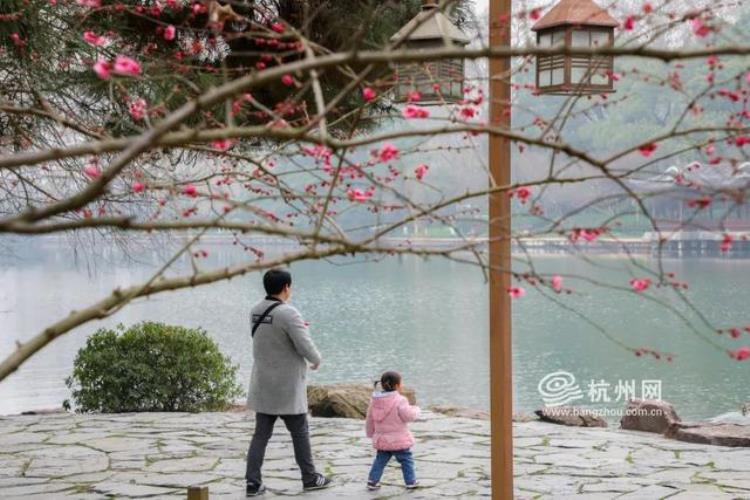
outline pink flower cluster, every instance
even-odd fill
[[[134,120],[138,121],[142,120],[145,116],[147,107],[147,102],[142,98],[138,98],[130,104],[128,109],[129,113]]]
[[[637,293],[641,293],[649,289],[652,284],[652,280],[648,278],[635,278],[630,280],[630,284],[633,290]]]
[[[573,242],[577,242],[580,238],[588,242],[593,242],[603,234],[604,234],[605,230],[604,228],[574,228],[571,232],[569,239]]]
[[[94,64],[93,69],[99,78],[103,80],[108,80],[112,74],[123,76],[131,76],[133,77],[141,75],[141,66],[139,62],[125,55],[118,55],[115,59],[114,63],[105,59],[101,58]]]
[[[405,107],[402,111],[402,116],[407,119],[421,119],[428,118],[430,115],[429,110],[425,108],[416,105],[410,104]]]
[[[390,143],[385,143],[381,148],[378,154],[380,161],[385,162],[390,161],[399,157],[400,153],[399,149],[394,145]]]
[[[750,359],[750,346],[744,346],[740,348],[735,350],[729,350],[728,353],[731,358],[740,361],[744,361]]]
[[[522,204],[526,203],[531,195],[531,190],[527,187],[523,187],[523,186],[509,192],[509,195],[511,198],[516,197]]]
[[[85,31],[82,36],[84,41],[93,46],[102,46],[108,43],[109,40],[106,37],[98,35],[92,31]]]
[[[354,201],[362,203],[367,201],[371,199],[374,194],[374,187],[372,187],[367,190],[363,190],[356,188],[352,188],[347,191],[347,196],[350,201]]]

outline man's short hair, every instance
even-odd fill
[[[292,282],[291,274],[287,271],[282,269],[271,269],[264,274],[263,283],[266,293],[271,296],[280,294],[287,285],[291,286]]]

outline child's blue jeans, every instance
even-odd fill
[[[395,451],[378,451],[370,472],[368,480],[372,483],[378,483],[382,477],[385,467],[393,456],[400,463],[405,483],[408,485],[414,484],[416,480],[413,457],[410,449]]]

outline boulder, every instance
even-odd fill
[[[316,417],[365,419],[367,410],[373,390],[372,384],[335,384],[331,385],[311,385],[307,387],[308,406],[312,415]],[[401,392],[412,404],[416,404],[415,390],[405,389]]]
[[[429,407],[430,411],[454,418],[465,418],[479,420],[490,420],[490,415],[488,411],[447,405],[436,405]]]
[[[597,415],[593,411],[577,407],[567,406],[560,406],[556,407],[545,407],[534,412],[542,421],[561,425],[583,427],[608,427],[607,421]]]
[[[634,399],[629,401],[625,409],[625,413],[621,419],[620,424],[621,428],[625,430],[631,430],[664,434],[674,425],[681,422],[681,421],[674,408],[670,403],[659,400],[646,400]]]
[[[733,424],[711,424],[707,423],[687,424],[676,423],[667,431],[666,436],[677,440],[693,443],[732,447],[750,447],[750,426]]]
[[[428,408],[432,412],[444,415],[453,418],[465,418],[477,420],[490,420],[491,416],[489,412],[484,410],[447,405],[435,405]],[[523,413],[517,413],[512,416],[513,422],[522,423],[536,421],[540,419],[535,415]]]

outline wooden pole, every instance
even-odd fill
[[[491,484],[493,500],[509,500],[513,498],[512,381],[511,300],[507,290],[511,285],[510,273],[511,259],[511,222],[510,199],[506,192],[489,196],[489,248],[490,278],[490,383],[491,431]],[[511,118],[510,95],[510,58],[493,58],[489,62],[490,82],[490,119],[492,125],[510,127]],[[493,185],[506,186],[510,184],[511,165],[510,142],[498,136],[489,136],[489,166]],[[509,46],[511,27],[511,0],[490,0],[490,47]]]
[[[189,486],[188,489],[187,500],[209,500],[209,488],[206,486]]]

